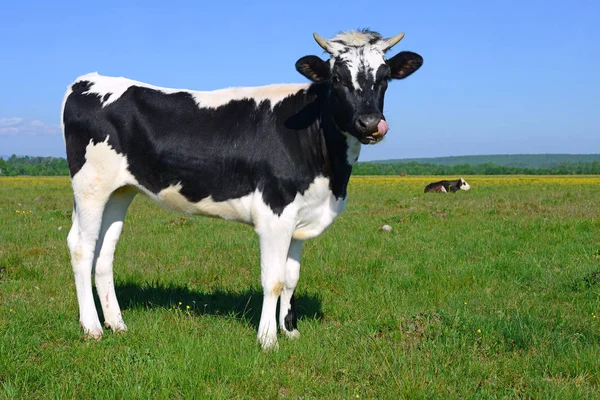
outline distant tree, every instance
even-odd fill
[[[66,159],[53,157],[28,157],[30,156],[19,157],[15,155],[11,155],[7,160],[0,159],[0,175],[7,176],[27,175],[32,176],[65,176],[69,173]]]

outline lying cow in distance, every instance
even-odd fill
[[[315,40],[331,56],[327,62],[312,54],[296,61],[296,70],[313,83],[297,85],[289,84],[204,91],[162,88],[123,78],[101,76],[95,73],[79,77],[67,90],[63,104],[62,124],[74,197],[73,223],[67,239],[73,268],[79,306],[80,323],[86,335],[98,338],[103,334],[92,292],[92,270],[106,325],[116,332],[126,330],[114,288],[113,257],[128,207],[137,193],[143,193],[162,206],[187,214],[212,216],[252,225],[260,238],[261,280],[264,298],[257,338],[264,349],[277,347],[276,305],[280,299],[279,327],[290,338],[299,337],[293,294],[299,278],[302,242],[321,234],[344,209],[352,166],[356,163],[362,144],[378,144],[389,130],[383,113],[384,97],[389,81],[407,77],[420,68],[423,57],[405,50],[388,59],[385,53],[403,38],[403,33],[387,39],[370,30],[342,32],[329,41],[314,33]]]
[[[462,178],[456,180],[444,180],[432,183],[426,186],[424,192],[427,193],[446,193],[450,192],[453,193],[459,190],[470,190],[470,185]]]

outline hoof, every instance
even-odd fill
[[[300,332],[296,329],[292,330],[294,331],[290,331],[284,330],[286,337],[291,340],[296,340],[300,338]]]
[[[259,339],[258,340],[263,350],[266,351],[278,350],[279,348],[278,342],[276,337],[272,338],[264,337],[259,337]]]
[[[83,329],[84,337],[87,339],[92,339],[101,340],[102,336],[103,333],[102,328],[98,322],[97,326],[87,327],[81,322],[80,321],[80,325]]]
[[[88,330],[84,329],[84,339],[93,339],[99,341],[102,339],[102,331],[96,331]]]
[[[120,321],[113,322],[105,321],[105,327],[110,329],[114,332],[125,332],[129,330],[123,320],[118,320]]]

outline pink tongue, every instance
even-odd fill
[[[383,136],[384,135],[388,132],[389,127],[386,121],[382,119],[381,119],[378,124],[377,126],[379,135]]]

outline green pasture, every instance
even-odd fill
[[[187,217],[162,210],[140,195],[131,206],[115,259],[116,290],[129,331],[118,335],[106,330],[102,341],[85,340],[79,327],[76,295],[66,242],[73,199],[68,178],[0,178],[0,398],[113,399],[239,399],[389,399],[520,398],[567,399],[600,398],[600,176],[555,177],[465,177],[473,190],[454,194],[423,194],[423,187],[436,177],[358,177],[351,179],[347,210],[323,235],[304,244],[300,283],[296,292],[301,338],[293,342],[280,335],[278,351],[263,352],[255,340],[262,305],[258,241],[251,227],[215,219]],[[390,233],[378,230],[384,223],[394,228]]]

